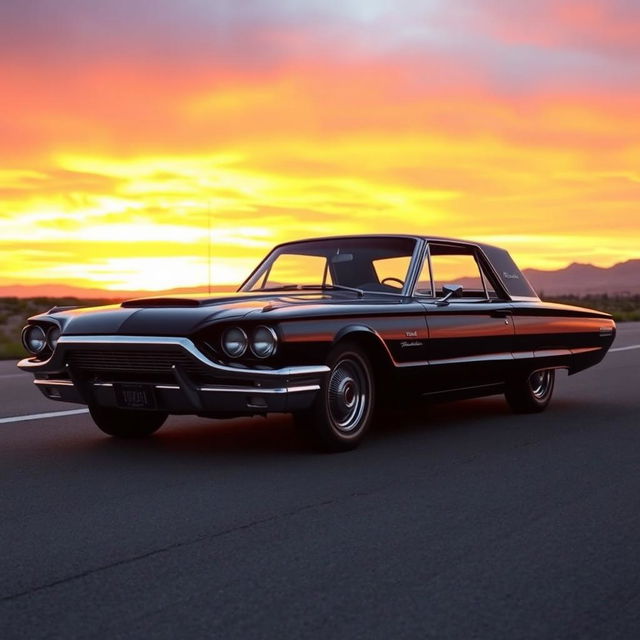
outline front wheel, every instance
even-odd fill
[[[517,413],[531,413],[540,412],[544,410],[550,402],[554,387],[555,379],[555,370],[551,369],[547,369],[534,372],[524,377],[519,377],[512,381],[508,382],[505,391],[505,397],[512,410]]]
[[[327,364],[331,368],[312,407],[308,410],[296,413],[293,418],[301,432],[310,440],[313,445],[325,451],[345,451],[355,448],[359,443],[372,422],[374,406],[374,379],[370,362],[359,346],[349,343],[337,346],[329,357]]]
[[[163,424],[169,415],[162,412],[151,412],[102,407],[94,405],[89,407],[90,415],[100,430],[113,437],[133,439],[146,437],[157,431]]]

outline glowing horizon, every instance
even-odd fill
[[[556,269],[578,261],[605,267],[640,256],[640,11],[622,0],[546,0],[505,5],[493,0],[431,1],[346,0],[337,6],[315,0],[304,3],[304,10],[289,2],[264,0],[248,3],[161,0],[134,4],[119,0],[91,8],[74,0],[62,0],[54,6],[32,0],[0,8],[0,81],[7,100],[0,118],[0,284],[62,283],[94,288],[156,290],[207,285],[209,223],[211,227],[214,285],[239,283],[274,244],[305,237],[362,233],[410,233],[468,238],[508,248],[522,268]]]

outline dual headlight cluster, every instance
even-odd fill
[[[37,355],[48,349],[52,351],[54,350],[61,333],[59,326],[52,325],[48,330],[39,325],[27,325],[22,332],[22,342],[24,347],[31,353]]]
[[[256,358],[266,358],[271,356],[276,352],[278,340],[276,333],[272,328],[265,326],[258,326],[247,335],[246,331],[239,327],[231,327],[225,330],[222,335],[221,344],[223,350],[226,355],[231,358],[238,358],[243,356],[249,350]]]

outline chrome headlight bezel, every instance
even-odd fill
[[[278,343],[278,338],[274,329],[265,325],[260,325],[254,329],[251,336],[250,349],[252,354],[259,359],[265,359],[274,355],[277,349]],[[259,347],[260,343],[267,346],[264,348]]]
[[[51,351],[54,351],[57,345],[57,343],[61,335],[61,331],[60,327],[56,325],[52,325],[47,331],[46,336],[47,345]]]
[[[47,334],[41,325],[34,324],[24,326],[21,336],[22,343],[25,349],[30,353],[34,355],[40,354],[48,348]]]
[[[233,358],[238,358],[243,356],[246,352],[249,346],[249,340],[245,331],[241,327],[233,326],[224,330],[221,337],[221,347],[226,356]],[[233,338],[229,339],[229,337],[232,332],[236,332],[238,334]],[[230,345],[236,344],[237,348],[230,347]]]

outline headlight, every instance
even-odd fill
[[[252,335],[251,346],[250,345],[251,351],[257,358],[267,358],[275,353],[277,345],[277,336],[274,330],[269,327],[261,326],[255,329]]]
[[[224,331],[222,338],[222,347],[224,351],[229,357],[236,358],[241,356],[246,352],[248,344],[248,339],[246,333],[241,328],[233,327]]]
[[[61,334],[61,329],[57,326],[52,326],[47,332],[46,337],[49,348],[53,351],[57,344],[59,338]]]
[[[34,354],[37,354],[43,351],[47,345],[47,340],[45,332],[39,325],[28,325],[23,329],[22,336],[22,342],[25,348],[30,352]]]

